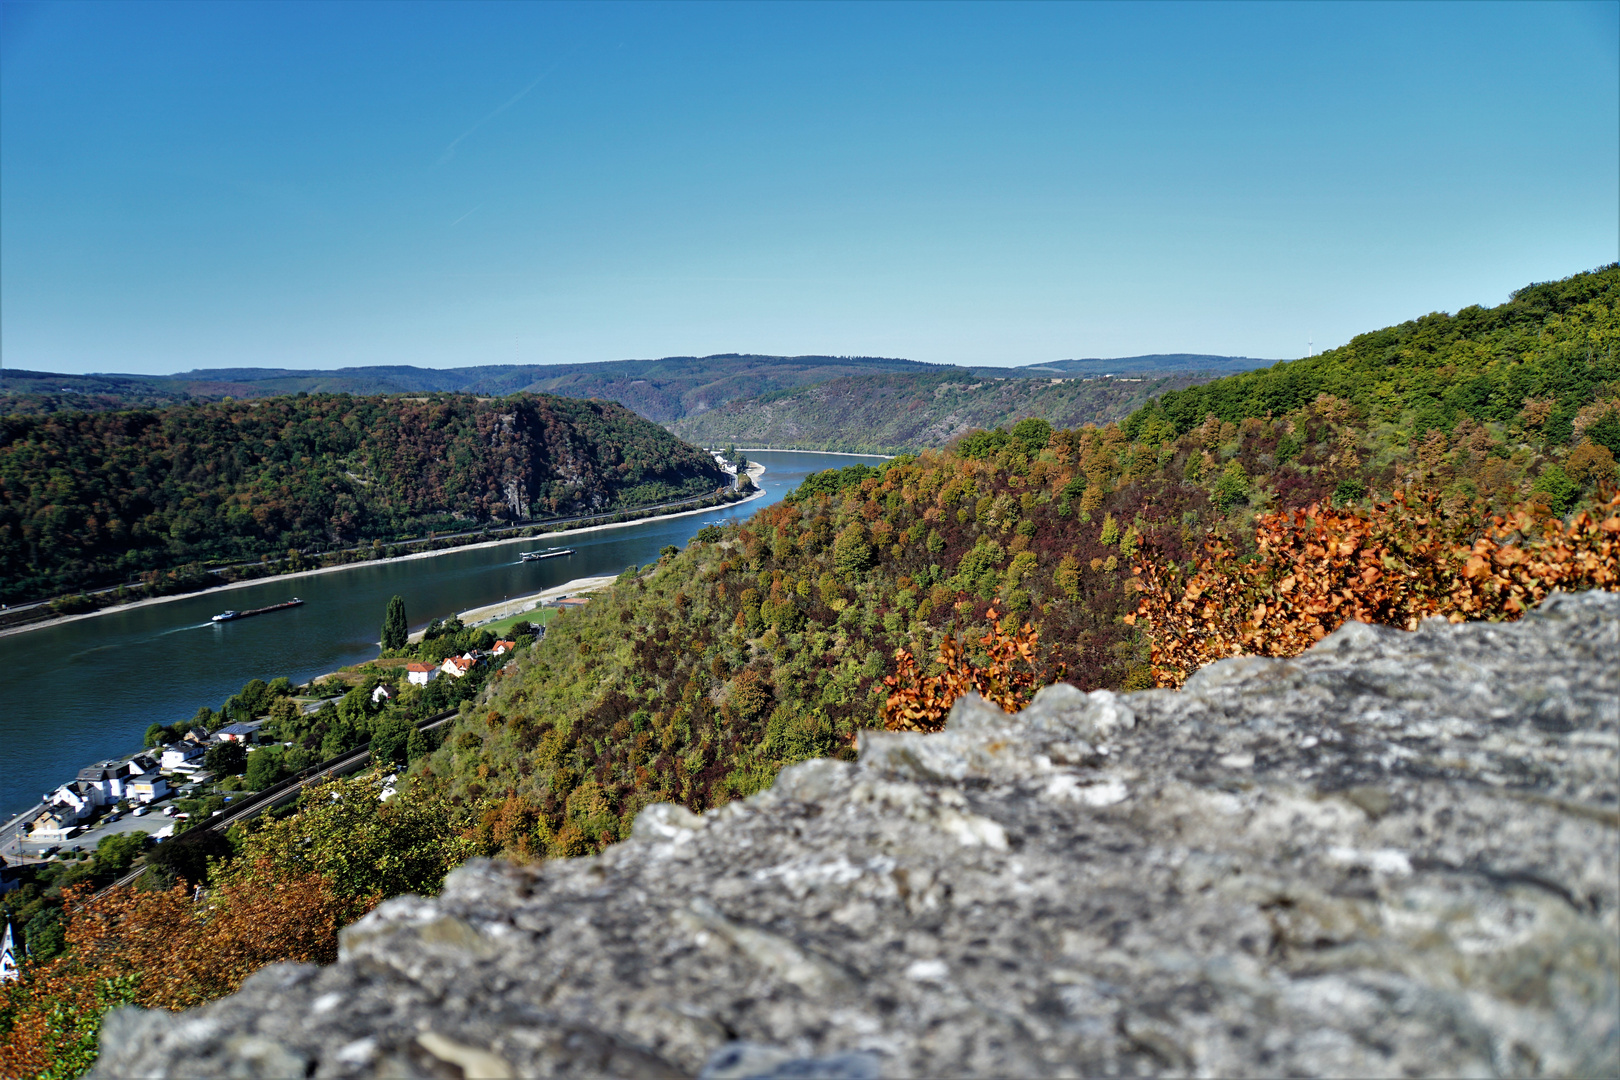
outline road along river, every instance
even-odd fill
[[[780,500],[811,473],[868,459],[808,452],[760,451],[747,455],[765,466],[763,497],[734,507],[561,537],[526,538],[415,559],[366,564],[322,574],[264,581],[251,586],[137,607],[0,638],[0,669],[8,680],[0,708],[0,743],[6,760],[0,771],[0,819],[26,808],[87,764],[138,748],[147,725],[187,720],[203,705],[215,708],[250,679],[286,676],[295,683],[375,656],[386,603],[395,593],[403,596],[413,630],[452,613],[654,561],[664,545],[683,546],[707,523],[746,517]],[[296,598],[304,605],[232,623],[211,623],[211,616],[228,608],[248,611]],[[573,556],[523,563],[517,552],[557,544],[575,549]]]

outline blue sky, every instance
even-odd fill
[[[1006,364],[1175,350],[1288,358],[1424,312],[1501,302],[1512,288],[1605,264],[1620,255],[1620,4],[632,5],[4,3],[0,63],[0,348],[6,368],[164,373],[200,367],[571,362],[728,351],[886,355],[938,362]]]

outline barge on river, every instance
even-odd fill
[[[305,602],[296,597],[291,600],[283,603],[245,611],[229,610],[213,616],[211,621],[217,623],[226,622],[300,606]]]
[[[520,552],[520,560],[526,562],[573,555],[574,549],[549,549],[545,551]]]

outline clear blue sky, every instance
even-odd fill
[[[0,347],[6,368],[161,373],[201,367],[570,362],[730,351],[891,355],[938,362],[1009,364],[1178,350],[1288,358],[1427,311],[1501,302],[1513,287],[1599,266],[1620,256],[1620,4],[941,5],[279,4],[5,3],[0,71]]]

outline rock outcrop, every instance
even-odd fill
[[[543,1076],[876,1077],[974,1075],[1620,1075],[1620,594],[1557,596],[1518,624],[1424,625],[1412,635],[1352,623],[1297,660],[1232,659],[1199,671],[1181,692],[1090,693],[1054,685],[1016,716],[967,698],[940,735],[867,734],[858,765],[819,760],[786,770],[770,791],[701,816],[664,805],[643,812],[632,839],[596,857],[525,868],[483,861],[456,870],[437,899],[395,898],[346,931],[335,966],[276,965],[255,975],[234,996],[182,1015],[122,1010],[107,1020],[97,1076]]]

